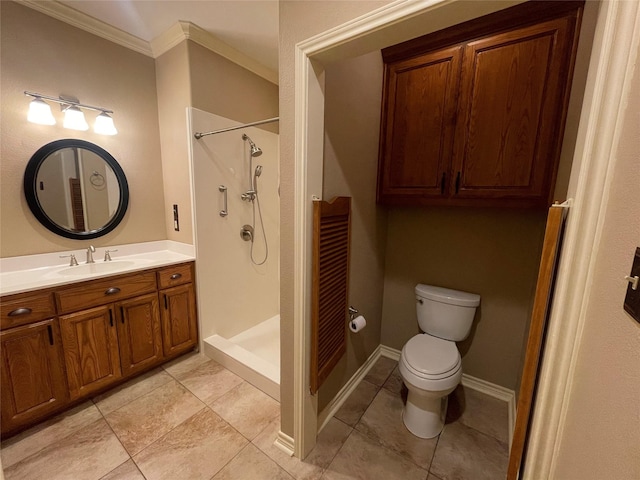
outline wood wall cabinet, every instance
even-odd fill
[[[181,264],[54,288],[40,292],[3,297],[1,305],[2,406],[2,435],[14,433],[67,406],[103,391],[133,375],[151,368],[197,346],[197,322],[194,286],[194,263]]]
[[[551,201],[559,159],[583,2],[528,2],[501,12],[382,50],[385,65],[378,181],[378,202],[387,204],[414,205],[543,206]]]

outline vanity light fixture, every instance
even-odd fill
[[[112,118],[113,111],[102,107],[97,107],[79,103],[76,99],[48,96],[33,92],[25,91],[25,95],[35,98],[30,102],[29,112],[27,118],[29,122],[45,125],[54,125],[56,122],[49,105],[43,99],[60,104],[64,114],[63,126],[70,129],[86,131],[89,127],[85,118],[83,110],[91,110],[101,112],[97,115],[94,127],[94,132],[103,135],[113,135],[118,134]]]
[[[113,121],[112,117],[103,110],[96,118],[94,125],[94,131],[99,134],[108,135],[115,135],[118,133]]]
[[[28,121],[34,123],[44,125],[53,125],[56,123],[52,113],[50,105],[45,102],[39,97],[35,97],[30,103],[29,107],[28,116]]]
[[[66,128],[83,131],[89,130],[89,126],[85,119],[84,114],[78,107],[74,105],[64,108],[64,117],[63,126]]]

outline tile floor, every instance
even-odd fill
[[[403,387],[395,361],[382,357],[320,434],[315,448],[303,462],[288,456],[273,445],[279,429],[279,403],[215,362],[197,354],[188,354],[2,443],[0,453],[6,479],[141,480],[147,479],[196,480],[246,479],[259,480],[368,479],[475,480],[504,478],[508,456],[507,409],[504,403],[460,386],[451,396],[447,424],[439,438],[425,440],[414,437],[404,428],[401,419]]]

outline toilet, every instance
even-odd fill
[[[455,342],[464,340],[469,334],[480,299],[480,295],[429,285],[419,284],[415,287],[417,318],[422,333],[414,336],[403,347],[399,363],[399,371],[408,390],[407,402],[403,411],[403,422],[409,431],[420,438],[433,438],[440,434],[444,426],[448,396],[460,382],[462,377],[461,358]]]

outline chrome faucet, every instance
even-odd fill
[[[95,263],[94,259],[93,258],[93,253],[96,251],[94,246],[92,245],[90,245],[87,249],[86,264]]]

